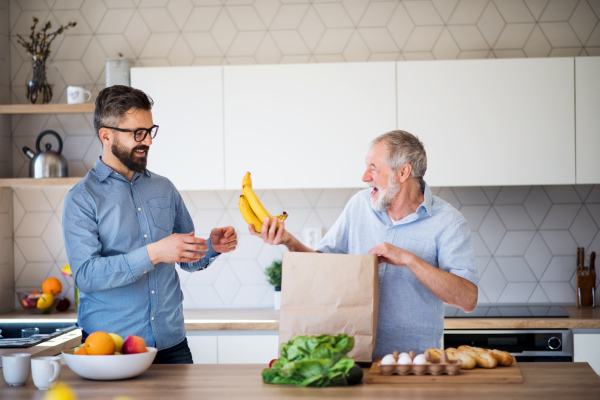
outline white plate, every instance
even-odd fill
[[[152,363],[157,353],[157,349],[153,347],[147,347],[148,352],[135,354],[113,355],[74,355],[72,349],[64,351],[62,353],[68,366],[78,375],[85,378],[95,380],[117,380],[130,378],[138,375],[145,371]]]

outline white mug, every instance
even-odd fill
[[[27,353],[13,353],[15,354],[3,355],[2,358],[2,367],[5,380],[10,386],[20,386],[25,384],[30,377],[31,367],[31,355]]]
[[[61,365],[59,356],[55,356],[51,357],[43,357],[33,358],[31,361],[31,367],[34,384],[41,390],[46,390],[55,386],[60,375]]]
[[[82,87],[74,86],[69,86],[67,89],[67,100],[68,104],[85,103],[91,99],[91,92],[86,90]],[[85,95],[89,95],[87,99],[85,99]]]

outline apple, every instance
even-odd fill
[[[22,300],[22,304],[25,309],[35,309],[37,306],[37,298],[33,296],[27,295],[25,295]]]
[[[135,354],[140,353],[147,352],[146,344],[144,339],[138,336],[129,335],[123,343],[121,352],[124,354]]]
[[[59,311],[65,311],[69,309],[70,305],[71,304],[69,299],[65,297],[61,297],[58,302],[56,306],[56,309]]]

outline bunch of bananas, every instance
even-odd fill
[[[247,172],[242,183],[242,194],[239,199],[239,208],[244,219],[248,224],[253,225],[255,231],[260,233],[261,231],[264,219],[268,217],[271,222],[273,218],[277,218],[279,227],[279,221],[284,221],[288,215],[285,211],[280,215],[274,216],[269,213],[261,203],[252,188],[252,184],[250,172]]]

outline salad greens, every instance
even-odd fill
[[[354,346],[354,338],[344,334],[339,335],[299,336],[294,337],[287,343],[281,344],[280,349],[281,357],[272,364],[271,368],[263,370],[262,375],[264,383],[281,384],[295,384],[299,386],[315,386],[320,387],[343,384],[346,377],[354,365],[354,360],[345,356]]]

